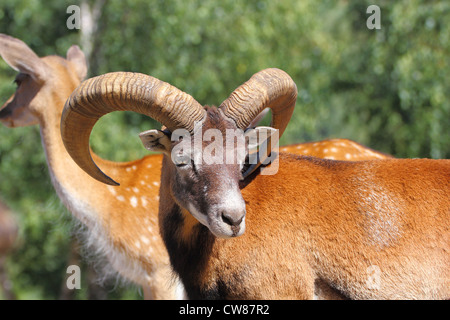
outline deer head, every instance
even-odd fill
[[[23,41],[4,34],[0,34],[0,54],[7,64],[15,70],[19,72],[14,81],[17,86],[16,91],[6,102],[1,109],[0,114],[0,120],[6,127],[12,127],[27,126],[37,124],[39,120],[47,110],[49,106],[57,105],[62,107],[62,103],[58,104],[52,103],[51,99],[55,96],[65,97],[69,95],[73,88],[86,76],[87,68],[85,57],[79,47],[75,45],[69,48],[67,52],[67,60],[57,56],[38,57]],[[61,79],[66,79],[66,84],[56,83]]]

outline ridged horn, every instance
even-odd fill
[[[231,95],[219,106],[226,116],[234,120],[236,124],[240,129],[245,130],[250,123],[266,108],[270,108],[272,112],[272,118],[271,127],[279,130],[280,139],[288,124],[293,113],[297,97],[297,88],[295,83],[287,73],[279,69],[274,68],[270,68],[261,71],[255,74],[246,82],[233,91]],[[243,174],[244,178],[251,174],[269,155],[265,154],[257,163],[250,166]],[[267,142],[268,146],[268,153],[272,150],[270,137]]]
[[[237,126],[243,130],[245,130],[255,117],[259,115],[265,108],[270,108],[272,112],[272,120],[271,127],[275,128],[279,130],[279,136],[281,137],[293,113],[297,96],[297,88],[295,83],[287,73],[279,69],[274,68],[270,68],[261,71],[255,74],[246,82],[233,91],[231,95],[222,103],[220,107],[224,114],[235,121]]]
[[[172,131],[178,128],[183,128],[193,132],[195,121],[201,121],[205,115],[204,109],[193,97],[171,85],[155,78],[144,74],[127,72],[113,72],[86,80],[75,90],[66,102],[61,119],[61,133],[64,144],[68,152],[77,164],[90,175],[101,182],[112,185],[119,184],[103,173],[94,162],[90,154],[89,143],[90,134],[95,124],[103,115],[115,111],[131,111],[140,113],[148,116],[163,124]]]

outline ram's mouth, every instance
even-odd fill
[[[231,238],[241,236],[245,231],[245,216],[239,222],[235,224],[231,224],[223,219],[219,218],[211,219],[208,227],[211,232],[218,238]]]

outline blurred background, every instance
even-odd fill
[[[450,1],[393,1],[373,0],[369,1],[263,0],[207,0],[197,1],[175,0],[116,0],[72,1],[2,0],[0,7],[0,32],[21,39],[40,56],[55,54],[64,56],[71,44],[78,44],[87,55],[89,66],[88,77],[114,71],[133,71],[148,74],[170,83],[191,95],[203,104],[218,105],[238,86],[259,70],[269,67],[278,67],[290,74],[298,86],[299,94],[295,113],[280,144],[298,143],[329,138],[347,138],[398,157],[450,158]],[[52,187],[40,138],[38,126],[10,129],[0,125],[0,198],[13,213],[18,225],[18,235],[13,249],[6,258],[0,258],[0,299],[142,299],[138,288],[114,280],[99,286],[95,284],[95,272],[79,254],[71,216],[61,204]],[[132,160],[148,154],[139,141],[138,133],[159,125],[140,115],[124,112],[107,115],[94,128],[91,145],[97,154],[117,161]],[[0,106],[15,92],[14,80],[16,73],[0,58]],[[68,292],[65,285],[67,277],[66,267],[74,262],[82,267],[82,289]],[[365,23],[370,16],[365,9],[374,3],[381,8],[381,29],[369,30]],[[81,29],[68,30],[66,23],[71,14],[66,12],[69,4],[81,7]]]

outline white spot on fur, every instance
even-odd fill
[[[130,166],[129,168],[128,166],[126,169],[127,172],[130,172],[131,170]]]
[[[136,170],[137,169],[136,165],[133,165],[132,168],[132,170]]]
[[[64,204],[77,219],[79,226],[79,236],[83,238],[83,245],[86,247],[92,261],[97,263],[96,267],[101,267],[100,273],[102,278],[97,280],[102,281],[113,278],[120,279],[126,279],[142,286],[153,286],[156,277],[171,271],[166,261],[161,261],[161,257],[155,256],[149,256],[147,260],[154,266],[154,271],[150,275],[145,264],[134,257],[129,255],[127,251],[115,246],[108,228],[107,230],[99,217],[102,213],[96,211],[96,206],[92,207],[91,203],[84,201],[83,197],[77,191],[81,188],[72,188],[72,185],[64,186],[61,181],[63,177],[56,177],[50,165],[49,170],[53,184],[58,195]],[[171,295],[176,288],[176,297],[186,298],[185,293],[179,279],[175,278],[172,285],[176,287],[168,288]],[[156,236],[151,236],[155,244],[159,243],[160,239]],[[115,197],[120,201],[126,201],[123,196]],[[133,244],[140,249],[141,243],[137,241]],[[110,193],[118,191],[111,186]],[[156,223],[156,218],[152,216],[152,220]],[[106,199],[111,201],[113,198]]]
[[[134,196],[133,195],[130,199],[130,203],[132,207],[136,208],[138,204],[138,199]]]
[[[111,186],[112,185],[107,185],[107,188],[112,195],[115,196],[117,193],[115,187]]]
[[[141,242],[147,245],[151,242],[150,241],[147,237],[143,236],[142,235],[140,239],[141,241]]]
[[[91,257],[98,263],[101,261],[101,274],[102,278],[98,281],[103,281],[110,278],[117,278],[119,275],[140,285],[148,285],[149,281],[144,280],[150,277],[146,271],[138,261],[131,259],[129,255],[113,245],[109,233],[106,233],[104,227],[101,223],[95,208],[92,208],[89,203],[85,203],[73,190],[67,191],[55,177],[50,166],[50,172],[54,186],[60,198],[73,215],[85,224],[80,223],[80,237],[83,237],[83,245],[88,248]],[[115,197],[120,201],[126,200],[122,195]]]
[[[159,182],[155,181],[152,183],[154,186],[159,186]]]
[[[348,153],[346,153],[345,156],[346,159],[351,159],[352,158],[352,154]]]
[[[147,168],[151,168],[152,166],[153,165],[149,164],[148,163]]]
[[[139,189],[135,187],[132,188],[133,192],[138,193],[139,191]]]
[[[148,202],[145,196],[142,196],[141,198],[141,202],[143,207],[147,207]]]

